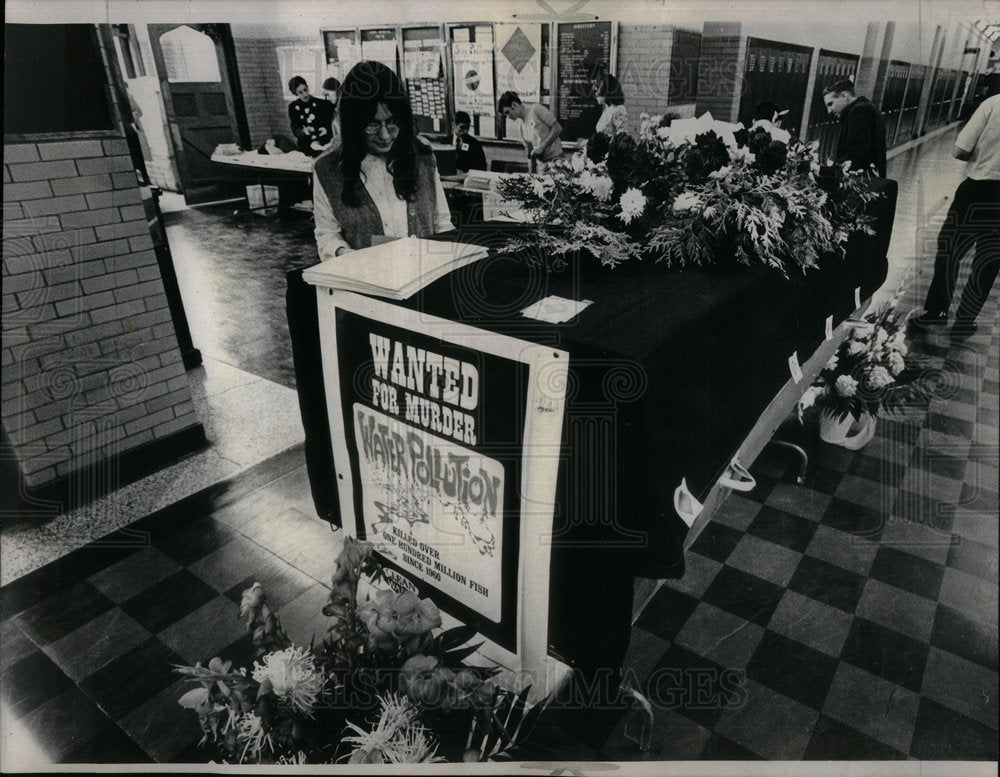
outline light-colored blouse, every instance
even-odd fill
[[[361,161],[361,178],[379,213],[386,237],[406,237],[408,229],[407,212],[407,202],[396,195],[391,174],[388,170],[384,158],[369,154]],[[336,258],[336,251],[342,247],[350,247],[343,235],[340,224],[336,217],[323,187],[314,175],[313,190],[313,211],[316,237],[320,261]],[[453,228],[448,204],[439,175],[436,170],[434,176],[436,191],[435,195],[437,220],[436,227],[439,233]]]

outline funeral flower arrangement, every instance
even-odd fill
[[[526,212],[533,227],[526,235],[510,239],[510,250],[533,249],[545,257],[586,250],[607,266],[647,258],[670,265],[703,264],[730,258],[745,264],[758,262],[786,273],[816,266],[820,254],[838,251],[853,230],[873,234],[872,218],[863,213],[867,204],[877,196],[867,185],[868,174],[845,165],[819,164],[816,143],[806,145],[792,140],[788,132],[768,121],[756,121],[748,131],[740,124],[713,121],[709,113],[697,119],[667,119],[656,116],[644,121],[636,138],[623,131],[609,138],[599,133],[588,141],[586,151],[550,164],[544,176],[521,175],[499,181],[496,191]]]
[[[799,400],[799,414],[812,407],[837,419],[844,419],[848,416],[858,419],[865,413],[876,417],[881,408],[892,413],[922,395],[916,380],[921,370],[906,363],[905,324],[892,305],[885,305],[863,316],[863,321],[852,327],[850,333],[810,387]]]
[[[476,630],[464,626],[433,634],[443,623],[436,605],[410,591],[379,590],[359,599],[359,581],[386,579],[369,543],[348,537],[336,562],[331,591],[323,610],[329,624],[319,644],[294,645],[269,605],[264,589],[258,582],[243,592],[239,615],[246,619],[255,654],[251,661],[239,668],[217,656],[204,665],[175,667],[194,685],[178,702],[195,713],[204,735],[200,744],[223,762],[244,764],[385,763],[497,760],[513,758],[531,733],[545,705],[526,706],[529,687],[516,694],[497,685],[498,669],[467,666],[463,663],[482,643],[467,645]]]

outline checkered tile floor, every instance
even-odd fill
[[[911,336],[911,350],[927,355],[936,392],[927,407],[908,408],[902,416],[879,418],[877,435],[863,450],[852,452],[812,440],[806,485],[795,485],[796,464],[786,451],[768,447],[752,468],[759,485],[746,495],[733,494],[691,547],[683,580],[641,582],[628,661],[632,684],[653,702],[655,720],[650,760],[731,759],[997,759],[998,695],[998,338],[994,302],[980,315],[980,332],[966,342],[953,342],[946,332]],[[600,751],[613,759],[637,758],[636,747],[626,738],[624,717]],[[920,305],[922,283],[903,300],[901,311]]]

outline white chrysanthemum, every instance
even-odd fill
[[[876,329],[874,342],[876,347],[881,346],[887,342],[888,338],[888,334],[886,330],[881,327],[877,327]]]
[[[603,175],[596,175],[589,171],[582,173],[580,180],[580,185],[598,199],[605,202],[609,200],[613,191],[614,184],[611,178]]]
[[[417,717],[417,711],[408,700],[395,694],[388,694],[378,697],[381,707],[379,720],[371,732],[347,720],[347,727],[357,734],[345,736],[342,741],[355,746],[348,762],[353,763],[428,763],[441,762],[446,759],[436,755],[436,747]]]
[[[703,206],[703,201],[698,195],[686,192],[684,192],[677,197],[674,201],[672,208],[674,212],[683,212],[691,210],[698,210]]]
[[[671,128],[666,126],[656,128],[656,136],[662,140],[672,140]]]
[[[870,386],[875,389],[879,389],[889,385],[894,381],[888,370],[884,367],[878,365],[871,368],[867,374],[867,381]]]
[[[847,349],[847,353],[852,356],[857,355],[863,352],[867,349],[867,344],[861,340],[853,339],[848,344]]]
[[[534,192],[539,198],[545,198],[546,194],[546,189],[544,181],[537,177],[533,177],[531,181]]]
[[[310,715],[325,682],[323,674],[317,669],[313,655],[304,648],[293,646],[288,648],[268,654],[263,659],[263,664],[255,664],[252,678],[261,683],[268,679],[276,695],[299,712]]]
[[[571,158],[571,166],[574,172],[582,172],[585,168],[585,154],[581,152],[574,154]]]
[[[732,170],[731,165],[726,165],[719,169],[710,173],[708,177],[712,179],[722,180],[727,178],[731,174]]]
[[[268,750],[273,751],[274,745],[271,734],[263,729],[261,718],[252,712],[248,712],[239,716],[236,720],[236,728],[238,740],[246,743],[240,756],[240,762],[245,763],[249,754],[252,760],[259,762],[261,755],[266,745]]]
[[[893,376],[898,376],[905,368],[905,362],[902,355],[899,353],[894,351],[889,354],[888,358],[889,370]]]
[[[854,378],[848,375],[843,375],[837,378],[835,385],[835,389],[838,395],[847,398],[854,396],[856,394],[858,383]]]
[[[839,358],[837,354],[834,354],[829,360],[825,366],[824,370],[832,371],[836,370],[839,362]]]
[[[631,222],[635,218],[641,215],[648,201],[639,189],[629,187],[622,195],[619,202],[621,210],[621,218],[626,224]]]

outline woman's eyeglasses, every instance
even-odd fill
[[[399,123],[394,119],[390,119],[385,121],[373,121],[366,125],[364,129],[365,133],[369,135],[373,135],[377,133],[383,128],[390,134],[394,134],[398,132],[400,128]]]

